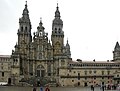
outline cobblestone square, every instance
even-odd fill
[[[53,91],[92,91],[90,87],[50,87],[50,90]],[[34,91],[32,89],[34,88],[32,87],[7,87],[3,86],[3,88],[1,85],[0,90],[1,91]],[[100,87],[95,87],[94,91],[104,91],[99,88]],[[120,91],[118,90],[103,90],[106,91]],[[37,87],[37,91],[40,91],[40,89],[41,88]],[[45,90],[45,87],[42,89]]]

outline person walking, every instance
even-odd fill
[[[50,91],[50,89],[48,85],[47,86],[45,89],[45,91]]]

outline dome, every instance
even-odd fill
[[[53,24],[58,25],[63,25],[63,21],[59,18],[55,18],[53,21]]]

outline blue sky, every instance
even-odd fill
[[[32,33],[36,31],[37,31],[37,26],[39,25],[40,17],[42,17],[43,25],[45,27],[45,31],[48,32],[49,39],[50,39],[52,28],[52,21],[54,18],[54,14],[56,9],[57,3],[58,1],[59,5],[59,9],[61,14],[61,18],[63,21],[63,30],[65,34],[65,39],[64,43],[66,44],[66,42],[67,38],[68,38],[71,49],[72,56],[73,60],[80,59],[87,61],[90,61],[94,59],[101,61],[111,60],[113,59],[113,55],[112,53],[114,49],[114,47],[117,41],[120,42],[120,0],[27,0],[30,17],[32,25]],[[17,31],[19,27],[19,19],[22,15],[22,12],[24,8],[25,2],[25,0],[0,0],[0,43],[0,55],[10,55],[17,41]]]

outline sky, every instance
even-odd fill
[[[59,11],[60,9],[61,18],[63,21],[63,29],[65,37],[64,38],[64,43],[65,45],[68,38],[71,50],[71,56],[73,60],[80,59],[86,61],[91,61],[95,59],[97,61],[101,61],[112,60],[113,58],[113,52],[115,45],[117,41],[120,42],[120,0],[27,0],[28,7],[29,13],[30,18],[32,26],[32,34],[36,31],[40,21],[40,17],[42,17],[43,26],[45,27],[45,30],[48,34],[50,40],[51,38],[52,26],[52,22],[54,18],[57,4],[58,1]],[[0,55],[11,55],[12,49],[14,49],[14,46],[18,40],[17,37],[17,31],[19,27],[19,18],[22,17],[22,13],[25,6],[25,2],[26,0],[0,0]]]

